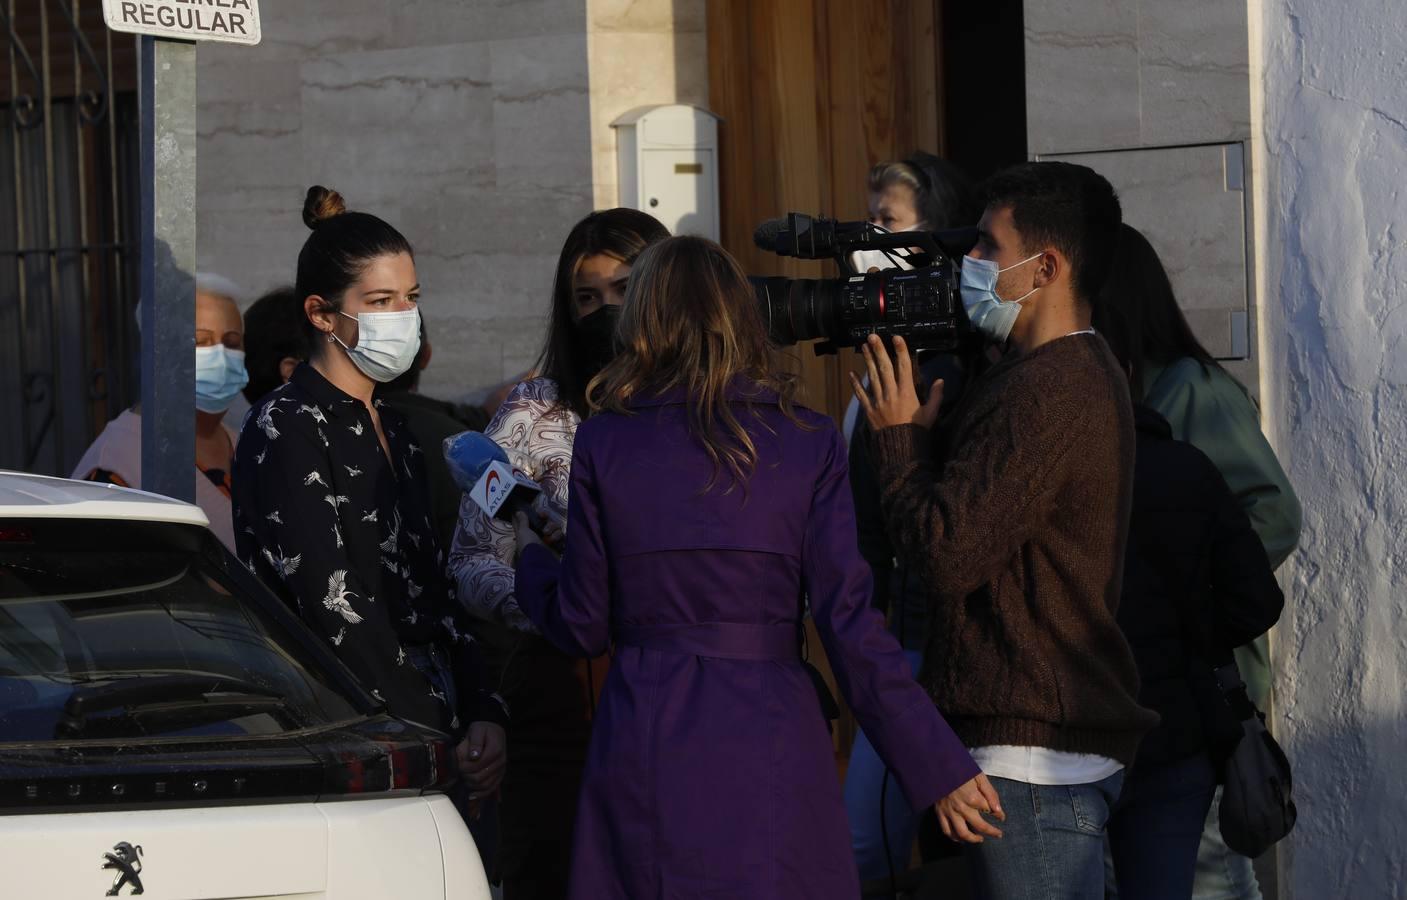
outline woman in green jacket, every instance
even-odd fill
[[[1300,503],[1260,426],[1259,409],[1245,387],[1219,365],[1196,338],[1177,303],[1167,274],[1154,248],[1137,229],[1124,224],[1113,267],[1095,309],[1095,325],[1121,359],[1131,360],[1130,384],[1134,400],[1155,410],[1171,424],[1174,438],[1193,444],[1213,461],[1248,516],[1274,568],[1278,568],[1297,546],[1301,527]],[[1249,859],[1235,855],[1222,842],[1214,803],[1200,851],[1194,898],[1224,897],[1259,900],[1260,894]],[[1237,662],[1252,699],[1264,710],[1269,699],[1270,677],[1265,636],[1237,651]]]

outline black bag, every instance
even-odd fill
[[[1248,698],[1246,687],[1233,660],[1215,671],[1216,680],[1226,703],[1241,721],[1243,734],[1223,763],[1223,794],[1219,810],[1221,833],[1228,847],[1243,856],[1256,858],[1288,835],[1295,824],[1297,812],[1292,796],[1292,775],[1289,761],[1281,748],[1265,728],[1263,715]]]

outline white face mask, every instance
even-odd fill
[[[850,259],[857,273],[863,273],[872,268],[883,270],[896,268],[906,270],[914,268],[908,260],[909,250],[890,250],[866,249],[852,252]]]
[[[857,273],[866,273],[871,267],[883,270],[896,268],[906,270],[912,269],[913,265],[907,258],[913,255],[911,250],[905,248],[887,250],[869,249],[853,251],[849,258]],[[880,226],[874,226],[880,233],[889,233],[887,229]],[[919,224],[908,230],[922,230],[924,226]]]
[[[369,378],[382,383],[393,380],[406,372],[414,362],[420,348],[420,313],[417,308],[398,312],[362,312],[355,317],[339,312],[343,316],[358,322],[358,338],[356,346],[350,348],[333,334],[333,339],[344,348],[352,362]]]

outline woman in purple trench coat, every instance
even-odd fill
[[[808,605],[844,695],[915,809],[940,801],[991,810],[996,800],[969,755],[916,682],[880,615],[870,607],[870,574],[858,551],[843,441],[828,418],[790,406],[795,382],[771,371],[764,326],[744,275],[720,247],[700,238],[672,238],[645,251],[632,274],[618,334],[621,353],[593,384],[592,403],[603,411],[581,424],[575,443],[565,555],[560,562],[535,539],[520,516],[517,596],[522,609],[547,637],[567,652],[590,658],[614,646],[613,664],[597,713],[578,812],[571,876],[571,898],[832,898],[854,900],[860,893],[832,750],[815,689],[800,661],[801,619]]]

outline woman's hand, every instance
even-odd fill
[[[565,539],[565,533],[562,526],[552,519],[548,519],[544,525],[540,536],[547,546],[555,552],[561,552]]]
[[[545,542],[531,527],[527,514],[523,512],[519,512],[514,515],[513,522],[517,551],[520,557],[522,553],[529,545],[539,545],[550,550]]]
[[[868,371],[869,389],[865,389],[858,377],[851,373],[852,388],[873,431],[898,425],[913,424],[929,429],[936,421],[943,396],[943,383],[940,379],[932,384],[926,404],[919,402],[912,365],[905,341],[899,336],[893,337],[893,347],[897,361],[897,368],[892,364],[879,336],[871,335],[862,349]]]
[[[491,795],[498,790],[506,770],[506,733],[502,726],[486,721],[472,722],[465,737],[456,748],[456,758],[459,770],[470,789],[469,801],[476,803]]]
[[[1002,821],[1006,820],[998,794],[985,775],[980,773],[936,803],[935,808],[943,834],[951,840],[970,843],[982,843],[986,837],[1001,838],[1002,832],[983,818],[984,813]]]

